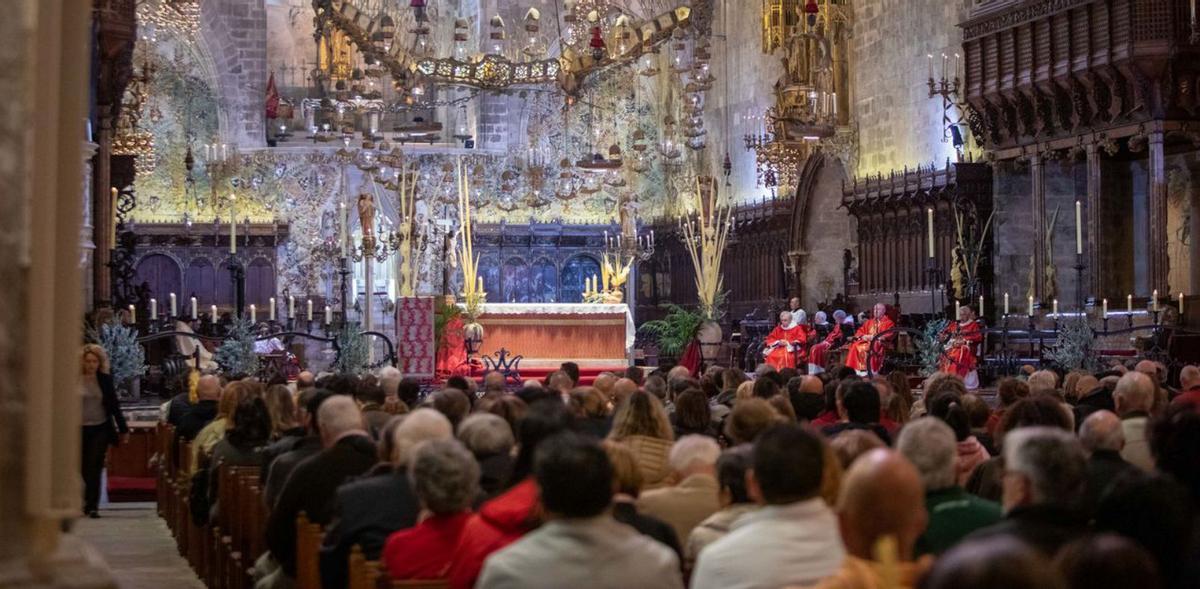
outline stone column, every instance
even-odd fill
[[[1148,171],[1149,175],[1148,208],[1149,235],[1148,262],[1150,284],[1146,288],[1147,292],[1157,289],[1163,297],[1168,295],[1167,216],[1167,182],[1164,163],[1163,134],[1161,130],[1150,132]]]
[[[98,105],[97,109],[100,113],[96,140],[98,147],[93,162],[92,192],[94,196],[92,214],[94,254],[92,271],[93,289],[93,306],[102,306],[112,304],[112,299],[110,265],[112,248],[116,245],[112,241],[114,220],[112,216],[111,173],[111,161],[113,130],[113,122],[110,105]]]
[[[1044,293],[1045,271],[1046,261],[1045,240],[1046,235],[1044,162],[1039,154],[1035,153],[1030,156],[1032,195],[1032,206],[1033,230],[1035,238],[1033,250],[1034,278],[1034,298],[1040,301]]]
[[[81,275],[90,278],[93,274],[94,252],[96,248],[93,238],[92,202],[93,198],[93,159],[98,149],[98,144],[89,141],[82,144],[83,174],[81,201],[83,213],[79,238]],[[94,282],[90,279],[81,280],[84,311],[91,312],[94,308]]]
[[[1200,166],[1189,169],[1190,179],[1188,186],[1188,200],[1191,212],[1190,217],[1190,233],[1191,237],[1189,245],[1190,261],[1188,293],[1193,294],[1200,294]]]
[[[1102,227],[1102,188],[1101,183],[1102,175],[1101,160],[1096,143],[1089,143],[1086,147],[1086,174],[1087,242],[1085,252],[1086,258],[1085,262],[1089,270],[1089,289],[1093,297],[1100,299],[1105,297],[1105,274],[1103,264],[1103,241],[1104,235]]]

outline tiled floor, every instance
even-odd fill
[[[101,519],[79,519],[72,530],[101,553],[113,571],[113,575],[122,589],[204,589],[204,585],[178,553],[174,542],[164,522],[157,515],[153,503],[117,504],[101,511]]]

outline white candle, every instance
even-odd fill
[[[933,58],[932,54],[927,54],[928,72],[928,77],[931,81],[933,78]]]
[[[331,309],[329,305],[325,305],[324,318],[325,325],[330,325],[331,321]]]
[[[1077,255],[1081,255],[1083,253],[1082,230],[1082,220],[1081,201],[1076,200],[1075,205],[1076,235],[1076,251]]]
[[[1182,320],[1184,310],[1184,293],[1180,292],[1178,296],[1178,310]]]
[[[1053,315],[1057,317],[1059,313],[1058,308],[1058,300],[1054,299],[1052,303],[1053,308],[1052,311]]]
[[[1131,314],[1133,310],[1132,295],[1128,293],[1127,298],[1127,312]]]
[[[654,245],[655,243],[654,229],[651,229],[649,235],[649,241],[650,245]]]
[[[295,316],[295,300],[293,295],[289,295],[288,317],[294,320]]]
[[[156,299],[152,298],[150,300],[150,320],[153,321],[157,320],[157,303]]]
[[[482,293],[484,289],[484,285],[483,278],[479,277],[477,281],[477,291],[481,293]]]
[[[982,294],[979,298],[979,306],[978,310],[979,312],[979,316],[981,316],[985,315],[984,306],[984,297]]]
[[[256,309],[256,305],[252,304],[250,306],[250,317],[251,323],[257,323]]]
[[[176,294],[172,292],[173,293],[169,293],[169,300],[170,316],[177,316],[177,301]]]
[[[236,216],[231,208],[230,221],[230,254],[237,254],[237,241],[236,226],[237,228]]]
[[[310,298],[307,302],[307,321],[313,321],[313,303]]]
[[[211,305],[210,310],[211,316],[211,320],[212,324],[216,324],[218,319],[217,312],[217,305]]]
[[[347,221],[346,216],[347,214],[345,201],[344,202],[339,203],[339,233],[340,251],[342,256],[347,256]]]
[[[276,321],[276,301],[274,297],[269,298],[269,321]]]
[[[1105,297],[1102,301],[1102,318],[1107,319],[1108,317],[1108,302]]]
[[[1009,302],[1009,293],[1005,292],[1004,295],[1004,314],[1005,316],[1009,315],[1009,309],[1010,311]]]
[[[961,302],[956,298],[954,304],[955,314],[955,318],[958,319],[961,315]]]
[[[1159,311],[1159,294],[1157,290],[1153,290],[1152,295],[1152,308],[1155,312]]]
[[[130,316],[130,324],[137,324],[136,313],[136,309],[135,305],[131,304],[128,308]]]
[[[197,301],[196,297],[190,297],[191,311],[191,318],[194,322],[198,317],[198,312]]]
[[[927,208],[927,222],[928,244],[928,257],[932,259],[935,257],[934,233],[934,212],[933,208]]]
[[[1034,297],[1030,296],[1028,298],[1028,312],[1029,316],[1034,316]]]

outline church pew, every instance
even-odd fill
[[[323,536],[323,531],[320,524],[310,523],[305,512],[301,512],[297,517],[296,526],[297,530],[296,539],[296,589],[321,589],[319,566],[319,551]]]
[[[348,589],[448,589],[449,585],[447,580],[395,580],[387,579],[386,573],[382,571],[382,564],[378,561],[368,561],[363,554],[360,546],[354,545],[348,558],[349,571],[348,580]]]
[[[190,502],[188,496],[190,489],[190,479],[187,475],[190,470],[190,462],[192,441],[186,441],[177,446],[177,457],[178,473],[176,477],[176,483],[172,489],[174,508],[173,519],[176,532],[177,545],[180,555],[188,556],[188,527],[191,523],[190,512]]]

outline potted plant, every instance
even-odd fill
[[[658,345],[660,356],[678,358],[696,337],[698,332],[706,322],[706,318],[700,311],[690,310],[675,304],[667,304],[666,308],[668,312],[664,318],[645,322],[640,329],[646,334],[654,338]]]
[[[704,318],[698,334],[703,361],[710,365],[716,360],[723,342],[723,330],[718,322],[723,314],[722,307],[724,302],[722,263],[727,240],[733,225],[732,208],[728,206],[727,197],[718,193],[716,179],[710,176],[697,178],[695,198],[695,219],[681,219],[680,233],[694,266],[700,317]]]
[[[89,330],[89,338],[101,346],[109,356],[111,375],[116,386],[130,397],[137,399],[140,394],[140,378],[147,371],[144,350],[138,340],[137,329],[123,325],[117,319],[100,326],[99,330]]]

